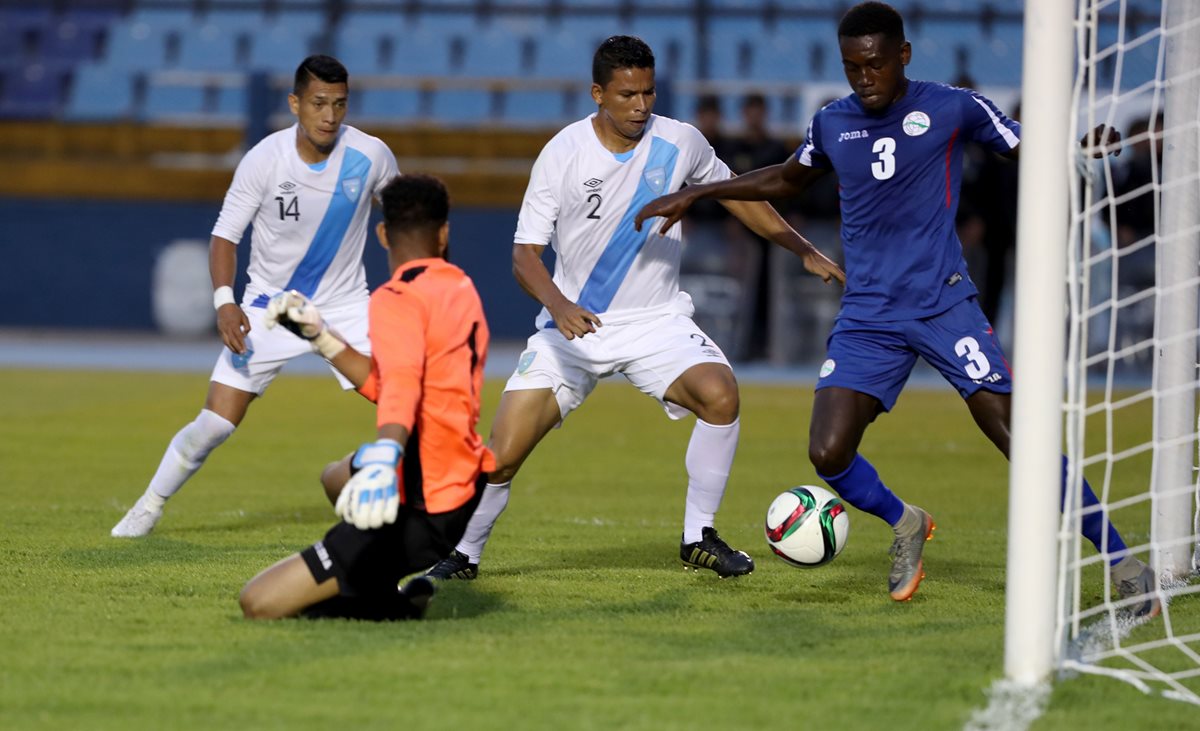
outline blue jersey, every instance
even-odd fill
[[[835,170],[839,183],[846,280],[840,316],[876,322],[914,319],[939,314],[978,292],[967,272],[955,226],[961,180],[963,143],[977,141],[998,152],[1007,152],[1019,144],[1019,125],[1005,116],[991,101],[972,91],[936,83],[909,80],[907,94],[878,115],[866,112],[855,94],[827,104],[812,118],[805,141],[795,153],[801,165]]]

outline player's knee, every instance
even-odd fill
[[[278,618],[277,614],[272,613],[270,604],[266,594],[256,582],[250,581],[242,590],[239,596],[239,603],[245,619],[269,619]]]
[[[854,453],[850,452],[834,442],[814,440],[810,440],[808,453],[810,461],[818,474],[829,477],[840,474],[846,470],[853,459]]]
[[[719,425],[731,424],[739,417],[740,401],[736,383],[732,378],[714,378],[705,383],[698,395],[696,414],[698,418],[710,424]]]
[[[320,477],[321,483],[327,497],[331,504],[335,504],[342,490],[350,477],[349,457],[344,459],[329,463],[323,470]]]

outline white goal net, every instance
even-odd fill
[[[1069,464],[1065,505],[1058,534],[1059,553],[1055,663],[1061,675],[1080,672],[1113,676],[1148,691],[1200,705],[1200,587],[1193,578],[1197,567],[1200,526],[1198,479],[1198,314],[1200,296],[1200,0],[1079,0],[1075,26],[1076,56],[1071,139],[1077,140],[1100,124],[1122,133],[1120,154],[1094,159],[1083,150],[1068,178],[1071,201],[1069,252],[1066,275],[1068,302],[1063,435]],[[1110,563],[1129,553],[1153,566],[1160,579],[1161,615],[1152,619],[1136,618],[1109,573]],[[1105,537],[1100,553],[1080,533],[1081,524],[1098,516],[1112,521],[1128,548],[1121,553]],[[1085,507],[1084,478],[1099,498],[1099,505]]]

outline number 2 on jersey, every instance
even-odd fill
[[[279,207],[279,216],[281,221],[287,217],[291,217],[298,222],[300,215],[298,208],[298,196],[293,197],[285,204],[285,199],[281,196],[274,197]]]
[[[585,218],[598,220],[600,217],[598,214],[598,210],[602,202],[602,198],[600,194],[596,193],[593,193],[587,197],[587,202],[590,204],[594,204],[591,209],[591,210]]]
[[[878,155],[878,161],[871,163],[871,171],[876,180],[886,180],[892,178],[895,172],[896,163],[894,154],[896,147],[895,139],[889,137],[883,137],[875,140],[872,146],[872,151]]]

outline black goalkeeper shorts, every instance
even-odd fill
[[[301,555],[318,584],[336,576],[339,586],[339,593],[344,596],[366,596],[394,593],[400,578],[425,570],[450,554],[461,538],[482,494],[487,474],[481,474],[473,497],[461,507],[445,513],[431,514],[401,505],[395,522],[376,529],[362,530],[347,522],[339,522],[328,531],[323,539],[302,551]]]

